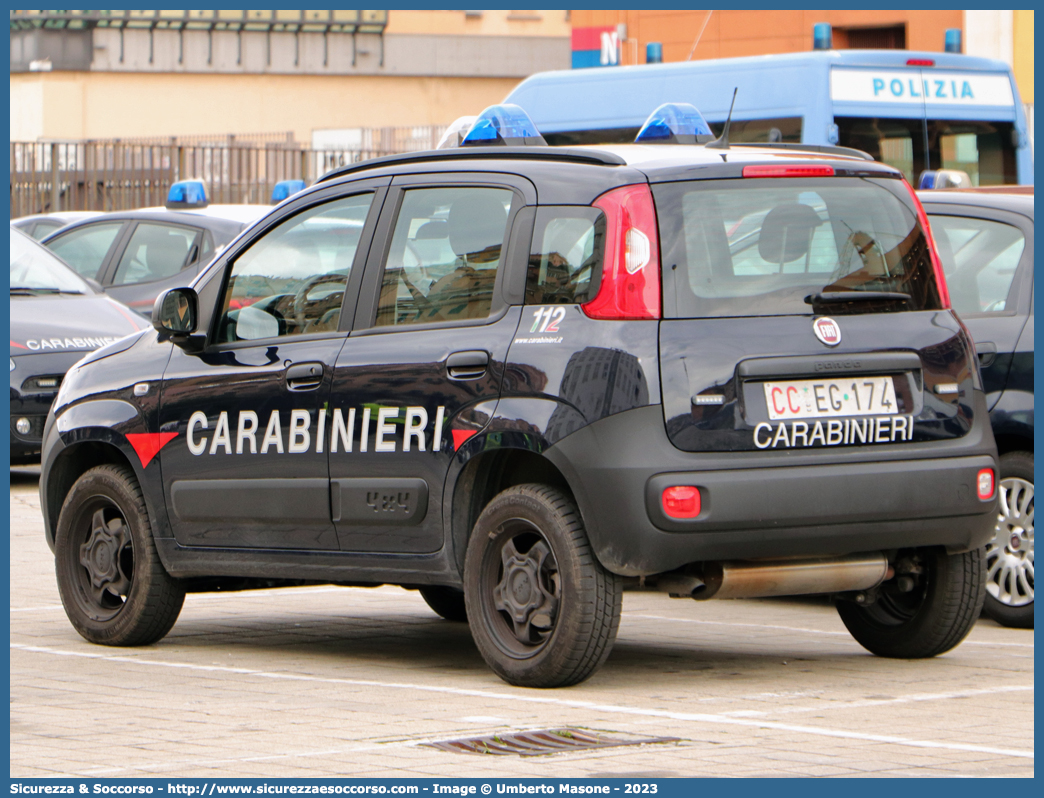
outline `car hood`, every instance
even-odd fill
[[[41,296],[12,296],[10,303],[10,354],[14,356],[47,351],[91,351],[108,344],[147,326],[147,322],[128,308],[105,296],[95,295],[45,295]]]

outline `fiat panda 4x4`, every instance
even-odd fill
[[[549,148],[519,108],[490,108],[468,127],[459,146],[362,162],[330,173],[246,230],[191,284],[158,297],[151,328],[89,355],[68,373],[46,425],[40,491],[62,601],[76,631],[96,644],[141,645],[161,639],[175,623],[186,591],[302,583],[393,584],[416,589],[442,617],[469,622],[477,647],[494,672],[512,684],[547,687],[579,683],[604,663],[616,635],[625,584],[697,599],[830,593],[846,626],[863,646],[882,657],[930,657],[959,644],[979,614],[984,595],[983,550],[997,518],[996,451],[971,339],[954,312],[923,210],[899,172],[851,149],[732,144],[713,137],[697,110],[668,105],[655,111],[632,146]]]

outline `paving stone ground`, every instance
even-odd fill
[[[818,600],[681,601],[656,594],[627,592],[618,640],[608,661],[592,679],[574,688],[544,692],[510,687],[487,670],[465,626],[438,619],[416,593],[389,586],[375,589],[316,587],[188,596],[178,624],[162,642],[142,649],[114,649],[89,645],[72,630],[61,608],[39,509],[37,476],[31,468],[11,471],[11,777],[624,777],[797,776],[1030,777],[1034,775],[1033,631],[1007,629],[981,618],[967,641],[947,655],[924,661],[885,660],[868,654],[848,635],[831,605]],[[678,742],[527,757],[455,754],[424,746],[423,742],[565,726],[646,737],[677,737]]]

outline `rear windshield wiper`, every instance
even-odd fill
[[[899,292],[875,291],[839,291],[835,292],[823,292],[806,296],[804,300],[806,304],[814,305],[831,304],[837,304],[853,302],[910,302],[912,298],[910,294]]]

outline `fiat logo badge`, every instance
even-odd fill
[[[839,345],[841,341],[841,333],[839,325],[831,318],[827,317],[823,317],[815,320],[813,327],[814,332],[817,338],[824,344],[831,347]]]

